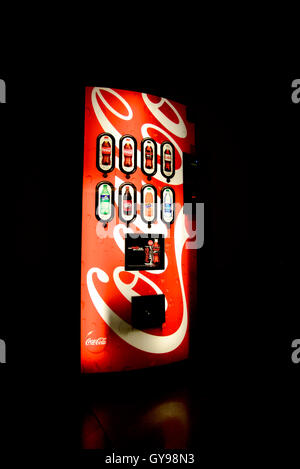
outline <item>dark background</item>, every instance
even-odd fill
[[[210,443],[210,450],[231,457],[241,448],[254,457],[263,448],[266,458],[286,453],[282,437],[288,436],[288,455],[296,448],[296,376],[299,366],[291,362],[291,341],[299,336],[297,325],[297,221],[298,181],[297,166],[300,105],[291,102],[291,81],[300,77],[299,71],[251,58],[232,62],[213,60],[206,65],[196,52],[187,61],[176,56],[162,59],[152,72],[139,60],[135,73],[124,73],[119,60],[113,67],[101,67],[81,54],[75,60],[46,61],[1,74],[7,85],[7,105],[1,105],[2,207],[3,302],[0,335],[7,343],[7,364],[0,367],[7,440],[29,452],[32,447],[63,449],[65,454],[75,454],[79,446],[80,373],[79,338],[81,195],[83,146],[84,85],[103,86],[147,92],[188,104],[191,119],[196,124],[196,164],[189,173],[189,189],[205,207],[205,244],[198,254],[198,311],[193,315],[190,372],[204,383],[202,397],[212,411],[212,423],[217,417],[218,425]]]

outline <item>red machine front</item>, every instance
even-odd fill
[[[186,120],[186,106],[166,99],[139,92],[97,87],[87,87],[85,101],[84,169],[83,174],[81,297],[81,368],[83,373],[107,372],[142,368],[170,363],[187,358],[189,350],[189,323],[195,273],[195,251],[186,249],[188,237],[186,216],[183,209],[183,156],[189,153],[194,142],[194,125]]]

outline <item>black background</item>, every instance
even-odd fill
[[[203,382],[204,394],[212,413],[212,421],[219,420],[209,450],[230,461],[242,448],[247,458],[256,458],[262,449],[266,460],[275,456],[290,457],[296,449],[297,375],[300,367],[291,362],[291,341],[300,335],[297,326],[297,224],[298,178],[297,167],[300,105],[291,102],[291,81],[300,77],[299,71],[275,61],[271,63],[255,54],[233,57],[211,55],[207,63],[196,46],[188,55],[175,53],[170,57],[162,49],[154,70],[145,65],[142,54],[129,52],[136,65],[134,74],[122,66],[121,53],[107,51],[109,68],[99,51],[89,58],[81,51],[70,58],[68,51],[41,61],[38,54],[29,60],[4,68],[1,76],[7,83],[7,105],[1,105],[2,205],[2,254],[3,290],[0,337],[7,342],[7,364],[1,367],[1,390],[7,441],[27,452],[43,449],[56,458],[75,455],[79,447],[80,368],[79,340],[81,199],[83,141],[84,85],[103,86],[149,92],[187,104],[196,125],[196,149],[201,164],[197,174],[197,199],[205,204],[205,246],[199,251],[198,308],[192,340],[192,370]],[[284,436],[289,444],[283,447]],[[57,457],[58,448],[64,451]]]

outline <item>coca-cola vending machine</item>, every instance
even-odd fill
[[[81,369],[83,373],[109,372],[143,368],[166,364],[187,358],[189,353],[189,333],[191,308],[195,293],[195,251],[187,248],[189,236],[188,227],[189,221],[184,206],[184,180],[183,161],[191,153],[194,142],[194,125],[186,119],[187,106],[171,100],[140,92],[100,87],[85,87],[85,112],[82,221],[81,310]]]

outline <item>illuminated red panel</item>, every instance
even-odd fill
[[[184,249],[188,236],[185,226],[185,216],[183,212],[183,153],[190,153],[194,140],[194,125],[186,121],[186,107],[176,102],[137,92],[87,86],[85,101],[85,129],[82,213],[81,321],[81,367],[83,373],[115,371],[160,365],[187,358],[189,348],[189,325],[190,305],[194,295],[195,263],[195,251]],[[159,204],[161,189],[169,185],[175,192],[175,218],[173,224],[167,225],[160,219],[159,210],[157,221],[149,226],[140,217],[140,194],[142,186],[149,182],[141,170],[141,140],[150,137],[157,142],[158,163],[157,171],[150,182],[156,188]],[[165,269],[154,271],[146,270],[125,272],[125,232],[162,234],[165,238]],[[165,322],[160,329],[135,329],[131,324],[131,297],[138,295],[154,295],[163,293],[166,297]],[[115,190],[114,205],[114,218],[106,225],[95,218],[95,189],[98,183],[105,181],[112,184]],[[107,132],[115,137],[115,169],[105,176],[96,168],[96,144],[98,135]],[[137,188],[137,216],[128,226],[118,217],[118,188],[125,182],[129,182]],[[119,170],[119,139],[127,133],[137,140],[137,170],[127,179],[125,174]],[[161,173],[160,162],[160,144],[168,139],[175,147],[175,174],[169,183]]]

